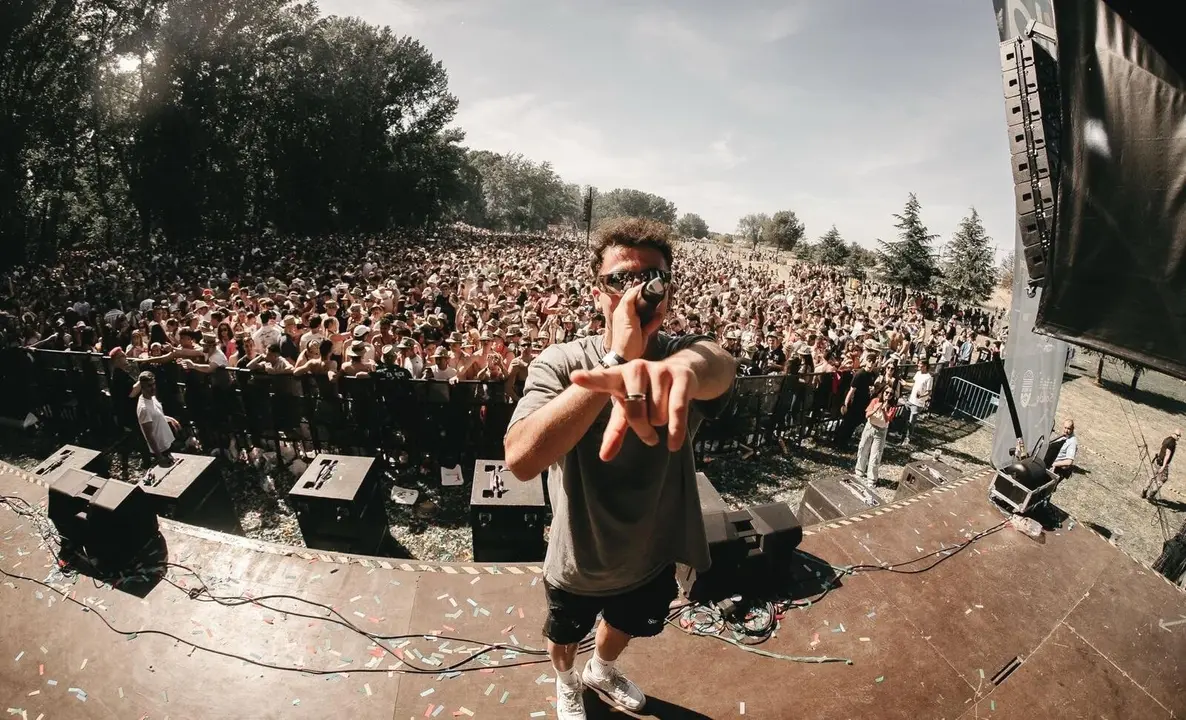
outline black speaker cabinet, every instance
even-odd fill
[[[103,474],[105,469],[97,466],[96,461],[102,455],[99,451],[72,445],[64,445],[48,457],[31,472],[33,476],[50,486],[68,469],[85,469],[96,473]]]
[[[158,522],[150,499],[140,486],[102,477],[74,468],[67,468],[48,491],[48,515],[62,537],[64,556],[84,552],[89,563],[100,568],[113,569],[126,566],[159,536]]]
[[[210,527],[204,520],[214,515],[216,511],[226,512],[229,501],[215,457],[174,453],[174,464],[169,467],[154,466],[141,477],[139,483],[150,498],[158,515],[192,524]]]
[[[903,469],[894,499],[895,502],[903,499],[948,483],[960,478],[960,472],[951,466],[936,460],[926,459],[907,464]]]
[[[772,503],[734,511],[716,510],[705,512],[704,519],[710,554],[711,566],[704,572],[698,574],[677,566],[677,580],[687,596],[694,600],[716,600],[738,593],[745,594],[774,586],[785,580],[794,550],[802,539],[802,528],[791,508],[786,503]]]
[[[546,549],[543,532],[548,516],[541,476],[524,482],[512,474],[503,461],[478,459],[475,463],[470,501],[473,553],[475,562],[537,562],[543,560]]]
[[[324,454],[318,454],[287,495],[288,503],[295,510],[307,548],[374,555],[379,552],[389,532],[386,510],[380,490],[379,473],[373,458]]]
[[[873,491],[865,487],[849,476],[837,473],[820,475],[812,479],[802,499],[797,515],[802,526],[809,526],[869,511],[881,505],[881,501]]]

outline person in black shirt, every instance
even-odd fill
[[[1142,493],[1142,497],[1152,502],[1157,499],[1157,494],[1168,479],[1169,466],[1176,453],[1176,445],[1181,436],[1181,429],[1176,429],[1172,435],[1168,436],[1163,440],[1158,453],[1153,460],[1154,473],[1147,487]]]
[[[870,402],[872,389],[877,378],[874,366],[874,354],[867,354],[862,362],[862,367],[853,373],[848,392],[840,409],[842,418],[836,432],[835,443],[837,448],[843,450],[849,446],[854,430],[865,422],[864,410]]]
[[[287,316],[284,320],[283,328],[284,334],[280,344],[280,355],[291,363],[295,363],[299,357],[301,349],[299,345],[299,341],[304,329],[294,316]]]

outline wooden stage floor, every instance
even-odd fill
[[[294,614],[319,612],[289,599],[268,600],[274,610],[251,604],[232,607],[191,599],[185,590],[161,581],[143,599],[82,577],[56,582],[87,610],[31,582],[0,577],[0,711],[27,720],[67,718],[555,718],[553,676],[547,663],[507,667],[534,657],[493,651],[477,670],[452,676],[440,671],[483,643],[509,643],[539,648],[545,606],[537,566],[402,565],[400,560],[335,556],[259,543],[164,521],[169,559],[198,571],[220,596],[290,594],[336,607],[344,618],[377,635],[416,635],[388,643],[410,662],[439,662],[426,674],[405,674],[403,661],[345,627]],[[848,577],[819,603],[786,613],[776,637],[761,647],[784,655],[849,657],[851,664],[803,664],[752,655],[715,639],[692,637],[673,627],[628,649],[619,665],[649,693],[643,717],[678,718],[1152,718],[1186,717],[1186,621],[1186,595],[1082,526],[1065,524],[1041,543],[1006,527],[922,574],[862,573]],[[813,527],[800,548],[835,565],[898,562],[953,545],[1003,518],[986,500],[987,475],[979,475],[856,522]],[[10,573],[51,581],[55,568],[32,521],[0,506],[0,567]],[[0,492],[43,504],[45,490],[9,468],[0,473]],[[589,717],[624,717],[589,695]],[[237,655],[265,665],[329,671],[325,676],[262,667],[227,655]],[[1022,664],[998,686],[991,679],[1015,657]],[[174,568],[169,576],[188,589],[198,584],[188,573]]]

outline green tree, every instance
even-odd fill
[[[1011,290],[1013,286],[1016,258],[1015,250],[1010,250],[1002,260],[997,270],[997,278],[1000,287]]]
[[[976,210],[972,207],[970,215],[963,219],[947,245],[942,284],[944,295],[957,303],[968,305],[978,304],[988,298],[996,284],[993,247]]]
[[[740,241],[749,243],[752,248],[756,248],[759,243],[764,241],[771,218],[764,213],[751,213],[741,218],[738,223],[736,235]]]
[[[932,282],[939,274],[931,244],[937,236],[930,234],[920,217],[920,205],[914,193],[911,193],[902,213],[894,216],[898,221],[895,226],[899,231],[899,239],[895,241],[880,241],[884,278],[889,283],[920,291],[932,291]]]
[[[766,231],[766,241],[780,250],[791,251],[805,236],[805,227],[793,211],[785,210],[776,212],[769,220]]]
[[[671,201],[654,194],[634,189],[617,188],[608,192],[596,194],[594,202],[594,224],[618,217],[640,217],[652,219],[670,225],[675,225],[677,217],[677,208]]]
[[[870,269],[877,265],[877,254],[853,241],[848,244],[845,266],[845,275],[864,281],[868,276]]]
[[[681,237],[700,239],[709,237],[709,229],[707,224],[699,215],[692,213],[686,213],[677,221],[675,229]]]
[[[816,262],[824,265],[835,266],[840,266],[846,263],[850,249],[845,244],[835,225],[833,225],[818,241],[816,252]]]
[[[804,241],[797,244],[794,250],[795,257],[801,262],[811,264],[815,264],[819,262],[819,244]]]
[[[478,151],[469,153],[469,160],[481,177],[483,217],[476,224],[498,230],[542,230],[551,224],[575,222],[580,216],[579,188],[563,182],[548,162],[536,163],[518,154],[503,155],[486,151]]]

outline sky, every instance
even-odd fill
[[[600,0],[318,0],[323,14],[353,15],[419,39],[449,72],[451,90],[461,101],[455,123],[466,131],[466,146],[549,161],[565,181],[602,188],[629,187],[655,193],[704,218],[715,232],[732,232],[745,213],[794,210],[814,241],[834,223],[844,238],[869,246],[894,237],[894,217],[912,191],[918,194],[924,223],[944,242],[974,206],[1001,252],[1012,246],[1015,215],[992,0],[703,0],[635,2]]]

